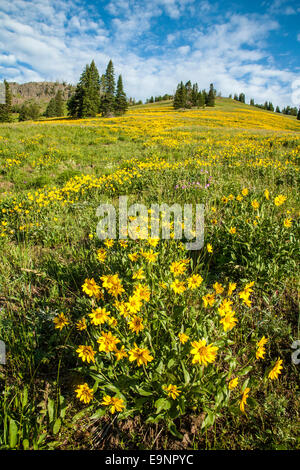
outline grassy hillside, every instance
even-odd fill
[[[299,205],[297,190],[299,177],[300,123],[295,118],[265,111],[228,99],[218,98],[215,108],[174,111],[170,102],[131,107],[123,117],[74,120],[69,118],[0,125],[0,337],[7,347],[7,364],[0,367],[0,448],[85,449],[121,448],[224,449],[282,449],[299,448],[297,425],[299,418],[299,366],[293,364],[291,344],[299,338],[298,286],[299,238]],[[153,240],[149,234],[144,240],[102,241],[97,238],[97,208],[101,202],[111,202],[117,209],[119,195],[127,195],[130,203],[144,203],[149,211],[152,203],[205,204],[204,248],[195,252],[186,250],[185,239]],[[83,346],[89,346],[90,363],[80,353]]]

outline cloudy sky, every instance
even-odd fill
[[[197,82],[201,88],[207,88],[212,81],[222,95],[245,92],[247,101],[253,97],[258,104],[270,99],[275,105],[300,105],[300,0],[218,0],[92,0],[0,0],[0,79],[22,83],[30,81],[64,81],[76,83],[85,64],[94,59],[100,73],[104,73],[109,58],[113,60],[116,74],[122,73],[126,94],[139,99],[166,93],[173,93],[179,80]]]

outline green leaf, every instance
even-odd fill
[[[161,399],[156,400],[155,405],[156,409],[156,413],[159,414],[162,410],[166,410],[170,409],[171,405],[170,401],[168,399],[164,398],[159,398]]]
[[[54,400],[53,400],[49,398],[48,401],[48,408],[49,422],[51,423],[53,421],[54,417]]]
[[[164,419],[165,418],[164,414],[160,414],[156,416],[149,416],[146,420],[145,422],[148,423],[158,423],[159,421]]]
[[[17,444],[18,440],[18,428],[16,422],[12,419],[10,419],[9,422],[9,444],[10,448],[15,448]]]
[[[66,411],[67,406],[65,398],[61,395],[60,396],[59,400],[60,402],[60,417],[63,419],[65,417]]]
[[[89,407],[84,409],[79,412],[73,417],[72,422],[76,422],[77,421],[87,414],[89,410],[91,410],[93,406],[91,406]]]
[[[28,439],[24,439],[23,442],[23,448],[24,450],[28,450],[29,448],[29,441]]]
[[[28,400],[28,391],[27,387],[25,387],[23,392],[22,403],[22,408],[24,409],[26,407]]]
[[[103,416],[105,415],[106,411],[106,409],[98,409],[91,417],[90,419],[98,419]]]
[[[172,358],[168,361],[167,368],[170,369],[175,365],[175,360]]]
[[[210,410],[208,410],[207,413],[207,415],[203,422],[201,427],[202,429],[208,427],[212,426],[213,425],[215,421],[215,417],[216,417],[214,413]]]
[[[134,408],[137,410],[138,410],[142,409],[143,405],[148,401],[148,399],[144,397],[140,397],[142,398],[138,398],[135,400],[135,404]]]
[[[136,387],[137,392],[142,396],[149,396],[153,395],[153,392],[152,391],[148,391],[143,389],[140,387]]]
[[[160,361],[160,362],[157,367],[156,370],[158,374],[162,374],[162,373],[164,369],[164,365],[163,361]]]
[[[37,441],[37,444],[38,446],[46,439],[47,433],[44,433],[40,435]]]
[[[243,376],[247,374],[252,370],[253,366],[249,365],[251,366],[248,366],[240,370],[238,373],[239,376]]]
[[[57,418],[54,424],[53,429],[53,433],[54,435],[58,433],[60,429],[61,425],[61,419],[59,418]]]
[[[184,376],[185,384],[186,385],[188,385],[190,382],[190,375],[186,369],[184,365],[183,361],[181,361],[182,368]]]
[[[171,433],[173,435],[181,440],[183,439],[183,435],[178,431],[174,422],[170,422],[168,425],[168,429]]]

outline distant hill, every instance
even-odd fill
[[[12,94],[12,104],[15,105],[21,104],[26,101],[32,100],[36,101],[40,103],[47,104],[56,94],[58,90],[62,90],[63,98],[65,100],[69,99],[75,90],[75,86],[66,83],[52,82],[48,82],[30,82],[22,84],[19,84],[15,82],[9,82],[10,89]]]

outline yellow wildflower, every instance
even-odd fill
[[[206,341],[205,339],[198,341],[193,341],[191,344],[193,348],[190,352],[193,356],[192,363],[195,364],[199,363],[201,365],[202,363],[205,367],[206,366],[210,363],[216,362],[215,361],[218,348],[218,347],[211,345],[213,344],[206,345]]]
[[[183,281],[179,281],[178,279],[175,279],[174,282],[171,283],[171,287],[173,291],[177,294],[182,294],[186,289],[185,285]]]
[[[242,396],[240,403],[240,409],[244,414],[245,410],[245,405],[247,404],[247,400],[250,389],[250,388],[246,387],[243,393]]]
[[[283,195],[278,195],[276,198],[275,196],[274,203],[277,207],[278,206],[282,205],[287,199],[287,197]]]
[[[174,400],[180,395],[181,391],[176,385],[174,385],[170,384],[170,385],[162,387],[163,389],[167,394],[170,397]]]
[[[77,352],[79,357],[81,358],[83,362],[87,361],[88,363],[93,362],[95,362],[95,360],[94,356],[96,352],[93,350],[92,346],[80,345],[76,351]]]
[[[184,344],[188,341],[189,337],[189,336],[182,332],[183,333],[179,333],[178,336],[181,343]]]
[[[147,363],[153,360],[153,358],[150,354],[150,351],[146,348],[139,348],[134,342],[134,348],[129,351],[129,361],[134,362],[132,361],[137,361],[137,364],[139,367],[144,364],[147,365]]]
[[[129,328],[137,334],[142,330],[144,329],[144,326],[142,322],[142,318],[138,316],[134,315],[131,320],[129,324]]]
[[[229,390],[231,390],[235,388],[238,384],[238,379],[237,377],[231,380],[230,381],[228,385]]]
[[[82,287],[83,292],[84,292],[91,297],[93,296],[97,296],[96,297],[100,294],[100,286],[97,285],[94,279],[94,278],[90,279],[85,279],[85,281]]]
[[[284,227],[289,228],[292,226],[292,219],[290,218],[285,218],[284,221]]]
[[[86,404],[87,404],[93,399],[93,395],[94,393],[93,389],[89,388],[89,387],[87,383],[83,383],[85,384],[79,385],[75,391],[78,399]]]
[[[86,319],[84,318],[83,318],[77,322],[76,325],[77,330],[81,331],[86,329],[87,327]]]
[[[278,378],[278,374],[279,376],[282,372],[281,371],[283,367],[282,366],[283,360],[279,358],[276,362],[273,368],[268,375],[268,377],[272,380],[274,380]]]
[[[200,286],[203,281],[203,279],[200,275],[196,274],[195,274],[191,276],[187,279],[188,284],[188,288],[192,290],[193,290]]]
[[[108,395],[107,395],[103,397],[103,401],[100,403],[105,406],[110,406],[110,410],[111,414],[114,414],[116,412],[121,412],[125,408],[124,401],[124,400],[117,397],[112,397]]]
[[[53,321],[55,325],[55,328],[58,329],[62,330],[65,326],[69,324],[69,320],[65,317],[64,313],[62,313],[55,317]]]
[[[213,248],[211,244],[209,242],[207,245],[207,249],[208,253],[213,253]]]
[[[91,323],[95,325],[100,325],[104,323],[108,320],[108,316],[109,316],[111,312],[105,310],[107,309],[104,308],[99,308],[92,310],[92,313],[88,315],[91,319]]]
[[[116,347],[116,344],[120,342],[120,341],[117,337],[113,336],[111,332],[106,333],[102,331],[101,333],[101,337],[98,338],[97,341],[99,345],[99,352],[104,351],[107,353],[113,351],[115,351]]]

